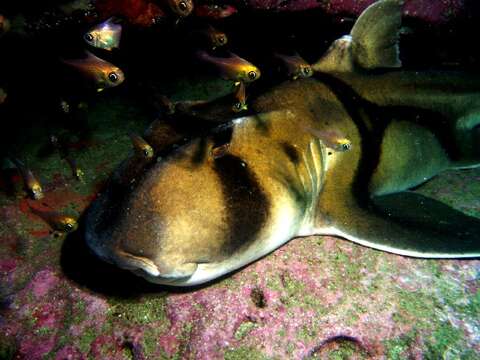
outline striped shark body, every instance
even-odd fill
[[[295,237],[314,235],[334,235],[377,249],[409,256],[441,258],[480,257],[480,220],[465,215],[437,201],[409,192],[411,188],[450,168],[477,166],[479,162],[474,150],[473,128],[480,122],[480,116],[475,110],[480,101],[480,94],[474,82],[459,74],[429,75],[423,78],[397,70],[368,74],[373,69],[399,67],[396,39],[400,24],[401,0],[383,0],[369,7],[359,18],[350,37],[333,44],[329,52],[312,67],[318,72],[314,77],[281,84],[253,100],[251,106],[256,115],[236,119],[180,146],[159,161],[151,164],[133,185],[113,181],[91,206],[86,216],[86,240],[91,249],[101,258],[130,270],[152,282],[177,286],[189,286],[207,282],[244,266],[264,256]],[[328,147],[316,133],[339,132],[349,140],[351,147],[346,151],[337,151]],[[373,17],[378,22],[383,34],[371,34],[368,30]],[[124,168],[120,167],[112,179],[119,178]]]

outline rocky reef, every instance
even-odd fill
[[[182,289],[157,286],[102,262],[87,251],[80,231],[69,236],[56,236],[43,221],[29,212],[26,199],[6,196],[3,192],[0,199],[1,224],[0,271],[1,296],[0,357],[24,359],[138,359],[181,358],[215,359],[320,358],[477,358],[480,353],[479,329],[480,295],[480,260],[425,260],[402,257],[372,250],[332,237],[313,237],[296,239],[265,258],[233,274],[206,286],[192,289]],[[75,214],[81,213],[94,197],[112,169],[130,150],[126,129],[142,129],[148,121],[135,102],[118,94],[103,97],[88,114],[89,121],[98,127],[92,141],[84,146],[77,156],[85,171],[84,183],[74,180],[56,155],[40,161],[29,159],[47,189],[43,204]],[[476,170],[446,173],[417,190],[441,200],[472,215],[480,216],[480,172]],[[9,179],[15,184],[19,176],[10,172]],[[197,92],[214,90],[201,85]]]
[[[69,235],[55,232],[29,208],[32,203],[23,192],[19,171],[4,166],[0,173],[0,359],[279,359],[406,359],[476,359],[480,357],[480,260],[428,260],[408,258],[366,248],[338,238],[317,236],[296,239],[255,263],[205,286],[181,289],[155,285],[101,261],[91,254],[85,245],[82,229]],[[31,73],[13,73],[10,77],[34,90],[12,92],[13,96],[40,97],[33,105],[15,100],[26,112],[17,121],[20,128],[18,156],[25,159],[44,187],[45,196],[38,205],[80,217],[105,183],[111,172],[132,151],[128,132],[141,133],[154,118],[145,108],[143,96],[132,83],[152,69],[163,68],[127,39],[130,52],[119,60],[132,65],[127,70],[127,86],[99,94],[91,101],[82,121],[74,118],[70,124],[51,124],[40,113],[42,82],[31,80]],[[161,24],[168,12],[160,2],[143,0],[99,0],[67,3],[46,14],[39,4],[32,12],[32,17],[42,14],[42,20],[21,28],[24,33],[54,28],[74,19],[83,26],[116,12],[129,20],[134,33]],[[225,23],[227,29],[239,29],[240,15],[287,13],[315,9],[325,15],[348,22],[374,1],[322,0],[249,0],[230,2],[232,23]],[[444,202],[470,215],[480,217],[480,169],[446,172],[415,190]],[[444,25],[471,19],[473,2],[458,0],[406,0],[405,16],[432,25],[431,32]],[[167,76],[153,76],[153,80],[165,79],[165,91],[179,99],[204,99],[231,91],[231,83],[201,75],[195,79],[173,67],[166,67]],[[51,126],[69,127],[74,133],[88,123],[88,136],[73,136],[67,145],[85,173],[81,182],[73,177],[64,159],[57,154],[40,155]],[[210,1],[201,13],[192,12],[192,17],[220,12]],[[153,33],[146,42],[150,48],[161,48],[161,58],[168,51],[151,40],[159,34]],[[469,56],[448,53],[445,57],[449,61],[463,60]],[[423,53],[443,40],[440,35],[422,49]],[[233,36],[240,48],[247,48],[238,34]],[[22,64],[26,64],[32,53],[22,53]],[[59,44],[43,34],[52,49]],[[255,39],[255,30],[249,30],[247,40]],[[440,48],[420,60],[438,55]],[[2,141],[12,135],[4,131]],[[18,17],[12,31],[18,31]],[[8,5],[13,14],[16,6]],[[48,54],[37,49],[35,54]],[[410,64],[407,51],[405,64]]]

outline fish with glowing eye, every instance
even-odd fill
[[[210,25],[208,25],[205,27],[194,31],[192,35],[202,41],[205,45],[214,50],[215,49],[226,45],[228,41],[228,38],[226,34]]]
[[[350,150],[352,146],[351,141],[346,137],[338,131],[334,130],[323,130],[317,129],[310,127],[305,127],[304,129],[311,134],[320,140],[324,143],[326,147],[338,152],[342,152]]]
[[[246,103],[246,86],[244,82],[240,81],[235,90],[234,95],[236,101],[234,103],[232,107],[232,110],[237,113],[248,109],[248,107]]]
[[[103,89],[114,87],[120,85],[125,79],[123,71],[112,64],[98,57],[87,51],[87,57],[82,59],[76,59],[62,60],[62,62],[74,68],[95,84],[96,90],[99,92],[105,90]]]
[[[73,217],[54,211],[40,210],[33,207],[29,205],[31,212],[35,215],[39,217],[51,227],[55,231],[66,233],[70,233],[78,229],[78,223]]]
[[[43,199],[44,195],[42,187],[40,183],[29,168],[20,160],[13,156],[9,156],[8,159],[16,166],[20,173],[22,177],[24,184],[25,189],[30,197],[31,197],[35,200]]]
[[[122,25],[114,22],[113,18],[109,18],[103,22],[91,28],[84,36],[84,40],[90,45],[94,47],[110,51],[115,48],[119,48],[122,30]]]
[[[169,6],[171,11],[175,14],[180,17],[185,17],[189,15],[193,11],[194,7],[193,1],[191,0],[167,0],[167,2]]]
[[[154,150],[153,149],[142,137],[137,134],[132,133],[129,135],[133,145],[135,151],[138,156],[146,159],[150,159],[153,158],[154,154]]]
[[[290,55],[282,54],[278,53],[274,53],[274,57],[280,62],[282,67],[286,70],[288,77],[294,80],[301,78],[307,78],[312,76],[313,72],[310,65],[297,53]]]
[[[227,57],[220,57],[211,55],[205,51],[201,50],[197,52],[197,57],[201,60],[214,66],[225,80],[234,80],[237,86],[239,82],[251,83],[261,77],[261,73],[258,67],[246,60],[233,53],[229,52]]]

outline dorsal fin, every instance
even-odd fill
[[[368,7],[360,16],[357,20],[351,32],[352,44],[352,53],[354,62],[361,67],[365,69],[371,69],[383,67],[392,68],[396,68],[401,66],[401,62],[399,58],[399,48],[398,44],[401,21],[403,0],[383,0],[375,3]]]
[[[367,7],[359,17],[354,25],[350,35],[346,35],[336,40],[327,51],[312,67],[313,70],[318,72],[333,73],[338,72],[342,73],[355,71],[356,68],[361,68],[369,70],[377,68],[394,68],[402,66],[399,57],[398,39],[400,30],[403,0],[381,0]]]

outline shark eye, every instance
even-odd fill
[[[92,42],[93,40],[93,35],[90,33],[86,33],[84,37],[87,42]]]
[[[251,80],[254,80],[255,79],[257,75],[255,71],[250,71],[248,74],[248,78]]]
[[[112,73],[109,73],[108,77],[110,81],[114,83],[114,82],[118,81],[118,75],[114,72],[110,72]]]
[[[345,143],[343,144],[342,145],[342,150],[347,151],[351,148],[351,144],[349,143]]]

